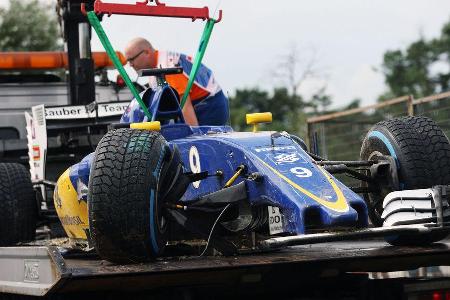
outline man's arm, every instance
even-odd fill
[[[182,110],[185,121],[188,125],[193,126],[198,126],[198,122],[192,103],[190,97],[188,96],[184,106]],[[180,95],[180,98],[182,98],[182,95]]]

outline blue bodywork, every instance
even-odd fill
[[[362,226],[367,226],[367,208],[362,198],[314,163],[308,154],[294,141],[287,135],[280,135],[273,132],[233,132],[230,127],[200,127],[192,128],[192,133],[183,138],[172,139],[164,134],[166,130],[174,130],[169,125],[161,131],[171,145],[176,145],[180,151],[181,157],[187,170],[195,172],[206,171],[212,174],[219,170],[223,171],[224,177],[210,177],[190,186],[183,197],[182,201],[188,201],[202,195],[216,191],[222,188],[227,180],[235,173],[239,165],[246,165],[248,174],[258,172],[263,178],[260,182],[239,177],[235,184],[245,180],[249,198],[251,205],[267,205],[280,207],[284,220],[284,232],[300,234],[305,233],[305,225],[313,220],[307,220],[308,216],[314,220],[320,228],[355,225]]]
[[[366,204],[362,198],[332,176],[321,167],[315,164],[309,155],[287,133],[269,132],[234,132],[230,126],[204,126],[192,127],[185,124],[176,96],[169,86],[163,86],[159,91],[146,93],[150,98],[143,99],[148,103],[154,120],[160,120],[162,124],[161,133],[168,142],[171,148],[178,147],[186,171],[191,171],[195,173],[206,171],[211,175],[219,171],[223,172],[223,176],[213,176],[191,184],[180,201],[190,201],[200,196],[222,189],[228,179],[232,177],[240,165],[246,166],[246,174],[258,173],[261,180],[252,180],[242,176],[237,179],[234,184],[245,181],[249,201],[252,206],[278,206],[283,217],[283,232],[291,234],[303,234],[309,225],[319,228],[339,227],[344,226],[363,227],[367,226],[368,221]],[[77,174],[85,176],[80,180],[84,181],[86,172],[81,172],[81,167],[74,166],[70,176],[75,187],[80,178]],[[143,119],[132,119],[126,121],[135,122],[144,122],[144,114],[132,112],[128,115],[141,116]],[[86,159],[81,163],[85,168],[90,159]]]

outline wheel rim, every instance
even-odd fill
[[[378,191],[375,197],[374,193],[369,193],[367,194],[369,209],[371,210],[373,217],[377,219],[371,221],[376,225],[381,226],[383,221],[381,217],[383,210],[383,201],[387,194],[394,191],[387,181],[382,181],[377,185],[373,185],[367,184],[368,187],[376,188]],[[367,161],[372,161],[381,159],[387,156],[379,151],[374,151],[369,154]]]

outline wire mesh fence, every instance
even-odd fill
[[[372,105],[311,118],[307,119],[308,141],[310,149],[313,153],[330,160],[358,160],[360,155],[360,150],[364,137],[372,126],[380,121],[408,115],[426,116],[434,120],[440,126],[447,136],[450,136],[450,92],[448,92],[417,99],[409,95],[393,99]],[[342,180],[347,184],[351,185],[355,185],[356,181],[338,176]]]
[[[374,105],[345,111],[308,119],[308,139],[311,151],[325,158],[333,160],[355,160],[359,158],[360,147],[365,135],[372,125],[383,120],[406,115],[411,114],[411,97],[405,96]]]

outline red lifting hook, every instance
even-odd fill
[[[96,0],[94,3],[94,11],[97,15],[103,13],[109,15],[115,14],[126,15],[153,16],[161,17],[190,18],[193,22],[197,19],[208,20],[212,19],[209,15],[209,11],[208,7],[199,8],[189,7],[184,7],[168,6],[158,0],[146,0],[141,2],[137,1],[136,4],[105,3],[100,0]],[[215,23],[221,22],[222,17],[222,10],[219,10],[219,16]],[[86,13],[85,3],[81,3],[81,10],[85,15]],[[148,5],[150,2],[155,2],[155,5]]]

